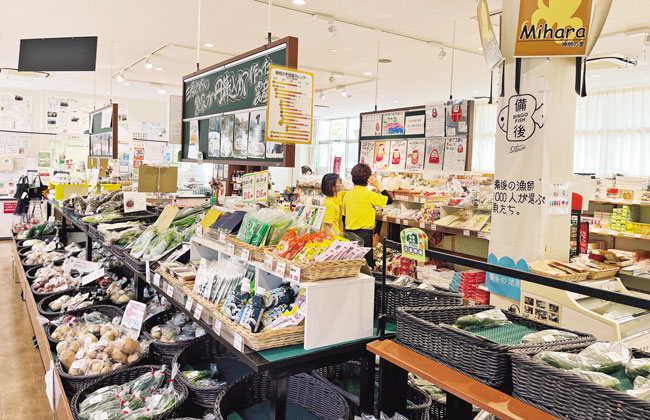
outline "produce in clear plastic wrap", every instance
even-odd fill
[[[634,379],[639,376],[644,377],[650,376],[650,358],[631,358],[626,367],[626,375],[632,379]]]
[[[578,335],[567,331],[563,331],[554,329],[548,329],[546,330],[542,330],[535,333],[526,334],[521,340],[521,344],[539,344],[552,342],[565,340],[569,340],[578,338]]]
[[[616,378],[606,374],[607,373],[576,369],[569,371],[586,379],[590,382],[600,385],[615,389],[620,386],[620,381]]]
[[[591,345],[580,352],[580,355],[594,361],[598,364],[594,369],[589,369],[607,373],[614,371],[626,365],[629,361],[631,357],[631,353],[628,347],[621,342],[615,342],[611,343],[607,342],[596,342]]]
[[[86,223],[93,224],[97,224],[101,222],[103,223],[112,221],[117,219],[123,217],[119,209],[111,209],[102,213],[83,217],[81,220]]]
[[[180,234],[176,228],[171,228],[152,239],[149,245],[142,256],[143,260],[154,261],[163,256],[167,250],[173,249],[183,241],[183,235]]]
[[[155,224],[148,227],[138,238],[132,245],[130,255],[136,258],[138,258],[142,256],[153,239],[157,236],[158,230]]]
[[[555,367],[566,370],[577,369],[587,369],[595,363],[593,360],[589,360],[581,355],[573,353],[558,352],[552,351],[543,351],[533,356],[533,358]]]
[[[478,328],[489,328],[501,326],[508,324],[509,322],[505,314],[498,308],[494,308],[473,314],[463,316],[457,319],[455,324],[461,329]]]

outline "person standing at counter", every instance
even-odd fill
[[[383,208],[388,204],[392,204],[393,200],[387,190],[383,188],[368,165],[360,163],[352,167],[351,174],[352,180],[354,187],[343,199],[342,213],[345,219],[345,227],[346,231],[357,235],[363,239],[365,247],[373,248],[373,242],[376,214],[376,207]],[[374,263],[373,252],[369,251],[365,256],[369,266],[374,269]],[[382,193],[372,192],[366,187],[370,185],[374,187]]]
[[[340,176],[334,173],[330,173],[323,176],[321,183],[321,190],[325,197],[323,205],[326,209],[323,221],[328,232],[341,235],[344,231],[344,228],[342,214],[342,201],[347,192],[342,190],[342,182]]]

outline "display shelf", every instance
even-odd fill
[[[604,228],[600,229],[594,228],[590,228],[590,234],[594,234],[599,235],[612,237],[616,238],[635,239],[647,241],[650,241],[650,236],[637,234],[618,232],[608,229]]]
[[[385,370],[391,373],[397,373],[391,382],[391,375],[382,377],[383,386],[380,390],[380,408],[390,414],[405,407],[406,401],[405,396],[399,399],[399,388],[405,388],[406,377],[405,372],[410,372],[430,382],[450,394],[447,398],[447,418],[458,420],[473,418],[475,413],[463,411],[462,407],[455,407],[453,396],[479,407],[503,420],[551,420],[557,418],[500,391],[490,387],[467,376],[390,340],[376,341],[369,343],[367,347],[369,351],[394,366]]]
[[[599,204],[616,205],[641,206],[639,207],[650,207],[650,202],[632,201],[626,201],[622,199],[612,199],[610,200],[590,200],[590,202]]]
[[[419,222],[414,220],[397,218],[385,216],[377,216],[376,220],[400,225],[401,226],[418,227],[426,231],[440,232],[441,233],[471,237],[488,240],[490,239],[490,233],[457,228],[453,228],[444,226],[436,225],[432,223]]]
[[[15,237],[12,241],[12,252],[14,267],[14,271],[17,276],[21,286],[23,297],[32,326],[45,372],[51,368],[51,364],[54,360],[50,346],[43,327],[38,321],[39,313],[30,285],[26,278],[25,271],[18,254]],[[64,392],[60,376],[56,369],[52,369],[53,373],[53,382],[52,386],[56,419],[60,420],[73,420],[73,418],[69,404]]]

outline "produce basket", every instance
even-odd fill
[[[553,278],[570,282],[578,282],[586,280],[589,274],[588,272],[570,273],[559,274],[568,269],[563,266],[561,271],[558,267],[560,263],[554,263],[551,261],[534,261],[529,264],[529,271],[532,273],[551,278]],[[542,268],[555,271],[555,274],[548,271],[542,270]],[[552,266],[548,264],[556,264],[556,266]]]
[[[173,309],[161,312],[145,320],[142,326],[142,333],[146,339],[151,340],[150,349],[150,353],[154,356],[159,357],[164,364],[169,365],[174,357],[178,352],[192,343],[198,340],[198,338],[191,340],[172,343],[164,343],[153,338],[149,333],[154,326],[163,324],[180,312]]]
[[[24,248],[31,248],[31,246],[32,245],[28,246],[23,245],[24,242],[30,240],[34,239],[38,239],[43,241],[48,242],[52,240],[58,236],[54,235],[46,235],[36,238],[31,238],[27,239],[19,240],[15,243],[19,251]]]
[[[650,402],[634,397],[623,392],[590,382],[583,378],[564,370],[533,359],[529,355],[521,354],[512,354],[512,363],[513,396],[527,403],[562,419],[588,420],[599,419],[617,420],[646,419],[650,417]],[[630,349],[634,358],[649,358],[650,354],[636,349]],[[565,351],[578,353],[584,346]]]
[[[22,247],[24,248],[18,250],[18,253],[21,259],[21,260],[25,258],[26,257],[28,253],[32,251],[32,247]],[[59,241],[56,245],[54,250],[58,251],[62,250],[65,246],[60,242]]]
[[[95,311],[99,312],[111,318],[118,317],[116,316],[122,317],[124,313],[122,310],[114,306],[108,305],[91,305],[91,306],[83,308],[70,311],[64,314],[67,316],[68,315],[74,316],[78,318],[82,316],[83,314],[88,313]],[[50,335],[53,333],[57,326],[53,324],[49,323],[45,328],[46,335],[48,340],[53,348],[60,342],[60,340],[56,340]]]
[[[254,372],[244,363],[228,352],[228,350],[217,341],[211,337],[206,335],[179,351],[173,358],[172,366],[177,363],[181,371],[188,365],[192,366],[195,369],[199,369],[210,363],[215,363],[219,372],[218,379],[227,383],[226,385],[219,387],[205,387],[199,386],[187,379],[184,375],[180,375],[178,380],[184,384],[189,390],[189,400],[199,406],[212,409],[218,396],[228,385]]]
[[[46,318],[50,320],[56,319],[62,315],[66,314],[70,311],[52,311],[48,305],[60,297],[67,294],[70,295],[74,295],[78,292],[83,293],[90,293],[99,289],[92,286],[84,286],[77,290],[71,290],[53,293],[42,299],[37,305],[39,314]],[[103,305],[105,304],[110,305],[108,298],[109,297],[105,297],[102,301],[90,306]]]
[[[27,281],[31,284],[35,279],[37,270],[43,266],[41,265],[35,265],[28,269],[25,269],[25,274]]]
[[[331,386],[345,398],[350,408],[350,419],[361,415],[360,402],[360,398],[356,392],[345,388],[351,388],[355,386],[348,383],[352,381],[359,382],[361,374],[361,364],[355,360],[316,369],[312,374],[317,378],[325,382]],[[430,419],[428,415],[432,401],[430,397],[424,392],[408,383],[407,388],[407,398],[406,417],[411,420],[435,420],[439,418]],[[375,403],[374,412],[375,417],[379,417],[379,408]],[[376,371],[376,383],[379,383],[378,371]],[[440,420],[444,420],[443,416]]]
[[[620,268],[617,266],[613,266],[609,264],[602,263],[591,259],[590,264],[598,266],[601,270],[590,270],[588,274],[588,279],[597,280],[595,279],[611,278],[615,276],[618,272]]]
[[[272,251],[276,246],[266,246],[262,247],[250,245],[236,239],[235,235],[228,235],[226,238],[226,245],[231,242],[234,246],[234,256],[241,256],[243,249],[247,249],[250,253],[250,260],[254,261],[263,262],[264,260],[265,251]]]
[[[274,348],[304,343],[304,326],[287,327],[266,332],[253,333],[237,324],[231,320],[221,312],[222,305],[218,305],[216,310],[212,315],[221,321],[222,329],[227,329],[238,334],[242,337],[244,344],[253,350],[258,351]]]
[[[80,420],[79,409],[80,404],[84,401],[87,395],[101,388],[111,385],[121,385],[137,378],[145,373],[161,369],[161,366],[151,365],[144,365],[128,368],[120,369],[110,373],[90,384],[76,393],[72,398],[70,402],[70,407],[74,420]],[[173,384],[174,388],[178,395],[178,401],[172,408],[161,414],[151,418],[151,420],[161,420],[169,418],[176,414],[187,398],[188,393],[187,388],[180,382],[174,379]],[[166,366],[164,384],[167,384],[171,379],[171,369]]]
[[[287,407],[286,418],[291,419],[316,417],[323,420],[337,420],[349,418],[349,408],[344,398],[328,384],[310,375],[304,373],[289,377],[287,383]],[[270,405],[270,381],[266,376],[255,374],[246,377],[230,385],[227,390],[219,395],[215,404],[215,410],[216,420],[225,420],[233,413],[238,413],[242,419],[254,419],[267,418]]]
[[[123,254],[123,262],[133,270],[140,273],[146,273],[146,263],[138,258],[132,257],[129,250],[125,250]],[[150,270],[153,270],[154,266],[154,262],[150,262]]]
[[[351,277],[356,277],[359,273],[361,267],[365,263],[365,259],[357,260],[316,261],[304,262],[295,261],[282,258],[276,255],[271,250],[266,250],[264,254],[273,256],[274,261],[273,266],[274,270],[277,269],[277,263],[285,263],[284,277],[290,277],[290,270],[292,265],[300,270],[299,277],[299,282],[312,282],[321,280]]]
[[[462,305],[463,294],[438,289],[434,290],[419,289],[415,287],[402,286],[387,283],[385,296],[386,302],[386,306],[387,322],[396,323],[396,315],[395,310],[399,307],[426,307]],[[375,282],[375,296],[374,300],[375,306],[375,317],[379,316],[381,309],[381,282]]]
[[[416,308],[397,308],[397,341],[401,344],[492,387],[508,390],[511,384],[511,370],[510,353],[534,354],[544,350],[562,351],[568,349],[584,347],[594,342],[595,338],[588,334],[572,331],[579,338],[539,344],[520,344],[521,338],[528,333],[548,329],[548,325],[519,316],[510,312],[503,312],[512,324],[500,327],[480,329],[481,333],[490,334],[482,336],[450,326],[460,317],[495,308],[494,306],[467,306]]]
[[[54,294],[64,292],[74,292],[77,288],[77,286],[68,288],[69,289],[54,291],[55,292],[43,293],[39,293],[34,290],[34,285],[32,280],[30,287],[31,292],[34,297],[35,301],[38,302],[41,300],[51,296]]]

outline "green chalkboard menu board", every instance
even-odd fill
[[[271,64],[297,68],[297,38],[287,37],[186,76],[183,79],[183,106],[182,161],[196,161],[201,156],[204,162],[219,163],[235,163],[245,161],[247,165],[294,166],[294,146],[277,143],[264,143],[269,68]]]
[[[89,157],[107,157],[113,159],[117,159],[118,127],[117,123],[118,109],[118,104],[111,104],[107,106],[96,110],[90,113],[89,130]]]

